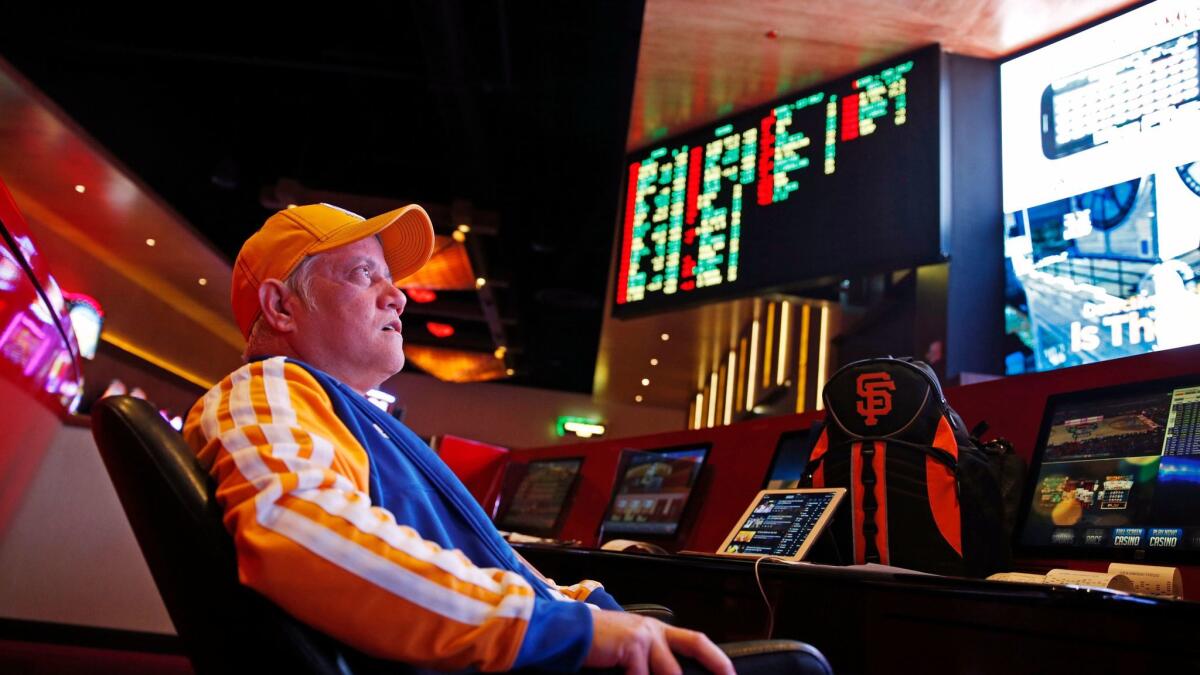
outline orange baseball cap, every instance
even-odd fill
[[[328,204],[320,203],[281,210],[266,220],[263,226],[243,244],[233,267],[231,300],[235,319],[244,337],[249,338],[250,331],[261,310],[257,293],[262,281],[271,278],[284,280],[305,257],[333,249],[378,234],[394,282],[398,282],[423,267],[432,254],[434,243],[433,227],[428,214],[419,205],[410,205],[366,219],[352,212]]]

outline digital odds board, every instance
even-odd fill
[[[826,278],[852,277],[943,261],[939,151],[939,48],[932,46],[657,143],[627,157],[619,236],[614,312],[618,318],[656,312],[707,301],[744,296]]]

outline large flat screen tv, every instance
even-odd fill
[[[1007,61],[1000,66],[1004,235],[1006,270],[1006,373],[1013,374],[1071,366],[1200,342],[1200,115],[1200,1],[1151,3]]]

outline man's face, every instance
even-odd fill
[[[405,361],[399,316],[405,308],[407,298],[394,285],[379,242],[374,236],[324,253],[315,260],[309,289],[313,307],[306,307],[300,302],[294,303],[295,337],[298,354],[316,367],[328,372],[359,391],[375,387],[402,369]]]

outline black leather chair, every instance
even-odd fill
[[[224,525],[211,480],[180,435],[166,423],[152,406],[140,399],[122,396],[102,399],[92,408],[92,430],[103,460],[180,640],[197,673],[283,672],[307,675],[362,675],[366,673],[425,673],[398,663],[373,660],[299,622],[238,581],[235,549]],[[796,641],[770,640],[722,645],[741,673],[770,673],[793,672],[828,675],[833,672],[819,650]],[[659,605],[629,606],[629,610],[670,620],[670,610]],[[705,672],[696,665],[688,663],[684,672]]]

